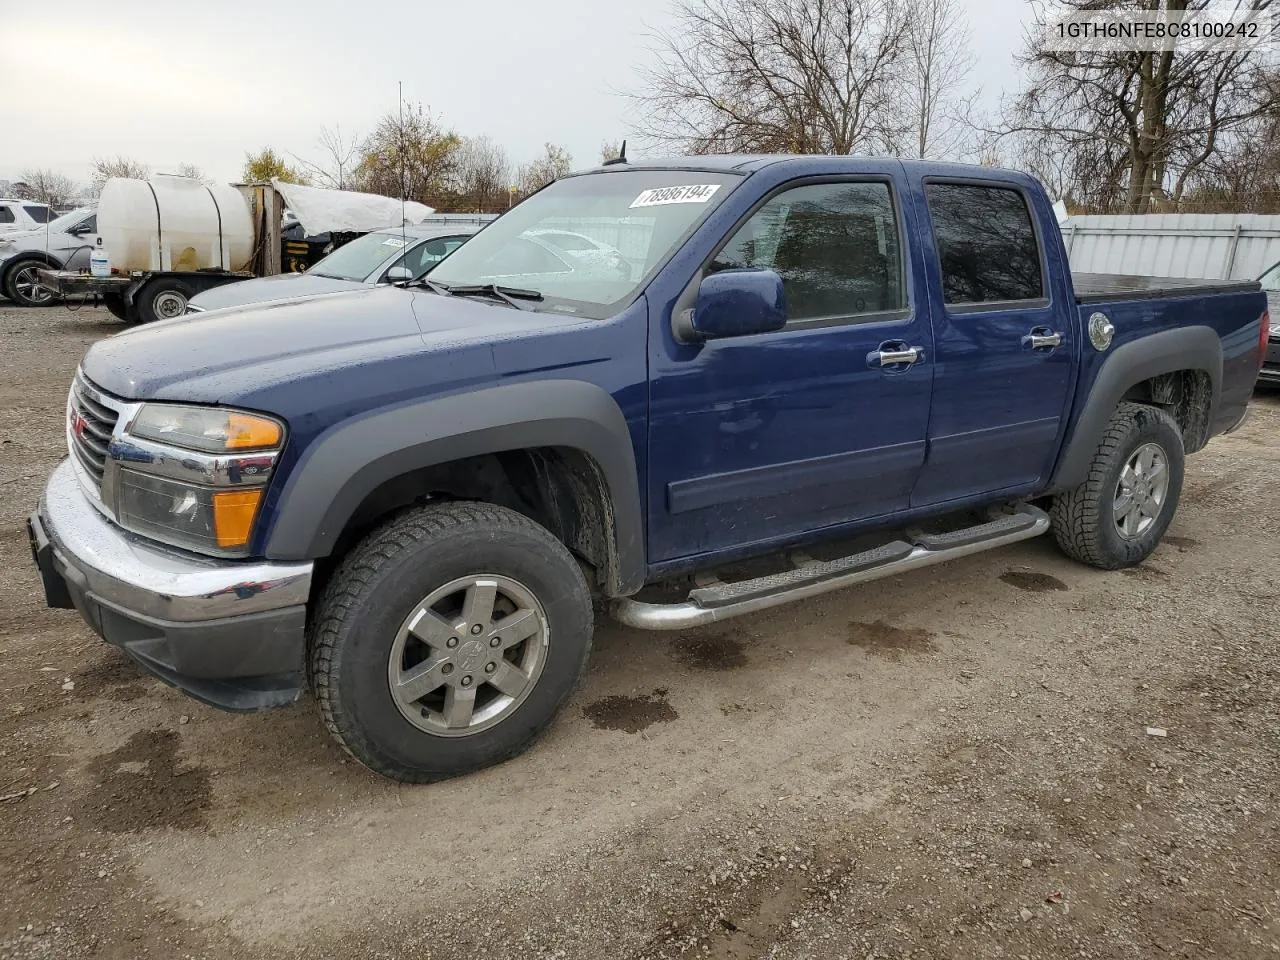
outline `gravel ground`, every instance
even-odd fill
[[[62,404],[75,363],[90,342],[120,329],[104,311],[22,310],[0,303],[0,839],[0,958],[598,958],[1006,958],[1263,957],[1280,955],[1280,679],[1277,565],[1280,395],[1259,395],[1247,426],[1191,460],[1181,509],[1165,542],[1142,568],[1106,574],[1067,562],[1045,538],[729,624],[672,636],[642,634],[604,622],[584,686],[546,737],[525,756],[477,775],[426,787],[395,786],[346,761],[321,728],[313,706],[244,718],[207,709],[149,678],[87,631],[73,613],[45,609],[25,541],[24,518],[61,451]]]

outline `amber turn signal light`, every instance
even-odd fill
[[[227,432],[225,444],[227,449],[259,449],[277,446],[281,439],[281,428],[275,421],[240,413],[230,413],[227,418]]]
[[[248,543],[257,509],[261,498],[262,488],[247,490],[220,491],[213,494],[214,531],[217,543],[220,548],[234,548],[244,546]]]

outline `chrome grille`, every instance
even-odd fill
[[[85,382],[78,374],[71,389],[68,410],[68,440],[70,452],[76,460],[93,479],[100,491],[110,442],[120,412],[111,405],[111,401]]]

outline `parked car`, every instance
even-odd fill
[[[528,231],[526,236],[542,244],[571,266],[575,264],[614,272],[630,279],[633,267],[616,247],[581,233],[562,229],[544,228]]]
[[[460,246],[479,229],[478,225],[454,224],[383,229],[357,238],[338,248],[305,271],[252,279],[211,289],[191,299],[186,308],[187,314],[300,297],[354,290],[394,280],[406,281],[417,279]]]
[[[28,200],[0,197],[0,236],[5,234],[30,230],[40,227],[54,219],[55,212],[46,204]]]
[[[1259,383],[1270,385],[1280,385],[1280,261],[1261,274],[1260,284],[1267,296],[1269,305],[1269,314],[1271,318],[1267,350],[1259,376]]]
[[[649,164],[618,163],[557,181],[502,215],[413,286],[389,286],[171,321],[102,340],[90,347],[72,383],[67,434],[70,457],[54,469],[28,531],[50,606],[77,609],[94,629],[159,677],[216,706],[245,711],[294,703],[309,683],[327,727],[350,754],[384,776],[423,782],[493,764],[524,750],[552,720],[582,674],[593,635],[595,600],[631,627],[685,630],[1052,532],[1066,555],[1107,571],[1140,564],[1158,545],[1178,506],[1186,456],[1243,422],[1266,342],[1266,300],[1257,283],[1072,275],[1047,193],[1031,176],[987,167],[848,157],[700,157]],[[529,233],[566,224],[589,237],[638,226],[648,233],[639,279],[595,269],[564,270]]]
[[[0,235],[0,291],[18,306],[48,305],[56,298],[52,291],[39,285],[37,275],[39,268],[70,269],[87,269],[91,252],[97,241],[96,212],[91,208],[80,208],[51,220],[46,226]]]

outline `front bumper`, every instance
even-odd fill
[[[38,510],[27,520],[31,545],[50,607],[75,608],[104,640],[125,650],[147,670],[204,702],[229,710],[245,711],[285,705],[298,699],[305,685],[305,620],[312,573],[312,563],[239,562],[205,558],[152,543],[116,527],[86,499],[70,461],[64,460],[51,474]]]

